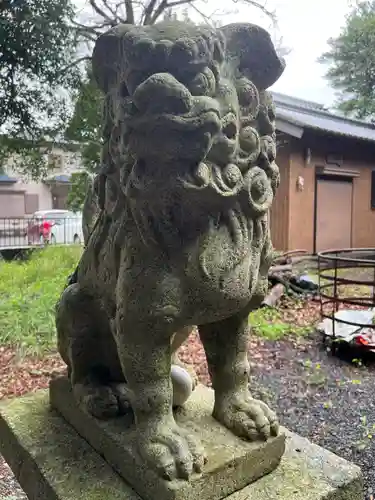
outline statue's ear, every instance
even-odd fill
[[[92,57],[92,67],[94,77],[99,87],[103,92],[107,93],[109,89],[112,85],[117,83],[120,71],[124,69],[119,66],[124,63],[122,55],[123,49],[123,38],[135,25],[130,25],[120,24],[100,36],[96,42]]]
[[[248,23],[235,23],[220,28],[226,39],[226,58],[237,60],[237,66],[238,70],[252,81],[260,91],[268,88],[276,82],[282,74],[285,68],[285,62],[283,58],[279,57],[272,41],[269,33],[259,26]]]

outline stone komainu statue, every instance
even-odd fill
[[[201,470],[205,460],[203,448],[175,423],[172,410],[171,368],[172,342],[175,332],[186,332],[189,325],[197,325],[205,350],[215,393],[214,417],[237,435],[249,440],[266,439],[279,432],[276,415],[262,402],[252,398],[248,388],[249,366],[247,354],[248,313],[259,305],[265,293],[272,249],[269,233],[268,214],[280,178],[275,159],[275,111],[270,94],[266,91],[282,74],[285,64],[277,55],[267,31],[250,24],[234,24],[219,29],[177,22],[164,22],[153,26],[120,25],[100,37],[93,53],[93,68],[97,81],[105,96],[102,167],[98,182],[100,213],[77,269],[74,281],[65,289],[57,306],[56,318],[59,350],[67,366],[75,397],[84,409],[99,418],[112,417],[129,403],[134,411],[140,456],[166,478],[188,478],[192,472]],[[113,388],[126,380],[128,389],[126,399]]]

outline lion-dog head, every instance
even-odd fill
[[[197,230],[202,213],[211,213],[239,206],[247,218],[257,218],[269,210],[279,179],[279,173],[275,160],[276,152],[275,113],[271,96],[266,90],[279,78],[284,69],[284,61],[278,57],[268,33],[260,27],[250,24],[235,24],[216,29],[211,27],[178,22],[163,22],[153,26],[120,25],[100,37],[93,53],[93,70],[98,83],[106,96],[104,137],[107,162],[120,172],[122,187],[141,232],[146,240],[151,234],[156,240],[161,219],[165,229],[184,226],[185,235],[189,234],[189,220],[195,219],[190,232]]]

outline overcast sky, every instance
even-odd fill
[[[335,96],[327,81],[324,79],[325,67],[317,62],[317,58],[327,49],[327,40],[331,37],[335,37],[340,33],[340,29],[345,23],[345,17],[349,10],[350,0],[267,0],[267,8],[275,10],[278,20],[279,31],[285,45],[291,49],[291,53],[287,57],[287,67],[283,75],[273,88],[274,90],[297,97],[313,100],[329,106],[334,102]],[[240,1],[237,5],[227,0],[199,0],[198,5],[207,14],[211,14],[216,10],[216,16],[222,24],[238,21],[248,21],[269,28],[269,20],[261,15],[259,10],[243,6]],[[75,0],[76,6],[89,14],[87,10],[88,0]],[[230,13],[224,16],[218,14],[234,6],[237,6],[237,12]],[[192,8],[189,12],[193,20],[198,20]]]
[[[274,90],[297,97],[313,100],[330,106],[335,99],[334,93],[324,78],[325,67],[317,62],[317,58],[327,49],[327,40],[338,35],[341,27],[345,24],[345,17],[349,10],[349,2],[345,0],[269,0],[267,5],[276,9],[280,32],[284,40],[284,44],[293,50],[287,58],[287,67],[283,75],[273,88]],[[241,6],[240,14],[233,15],[231,21],[246,19],[247,14],[252,16],[248,21],[264,25],[265,21],[256,11]],[[219,0],[224,4],[226,0]]]

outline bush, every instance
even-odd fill
[[[56,339],[55,331],[54,312],[55,305],[65,285],[69,275],[77,265],[82,249],[78,247],[50,247],[34,253],[27,262],[0,262],[0,343],[15,346],[20,349],[23,353],[40,354],[55,347]]]

